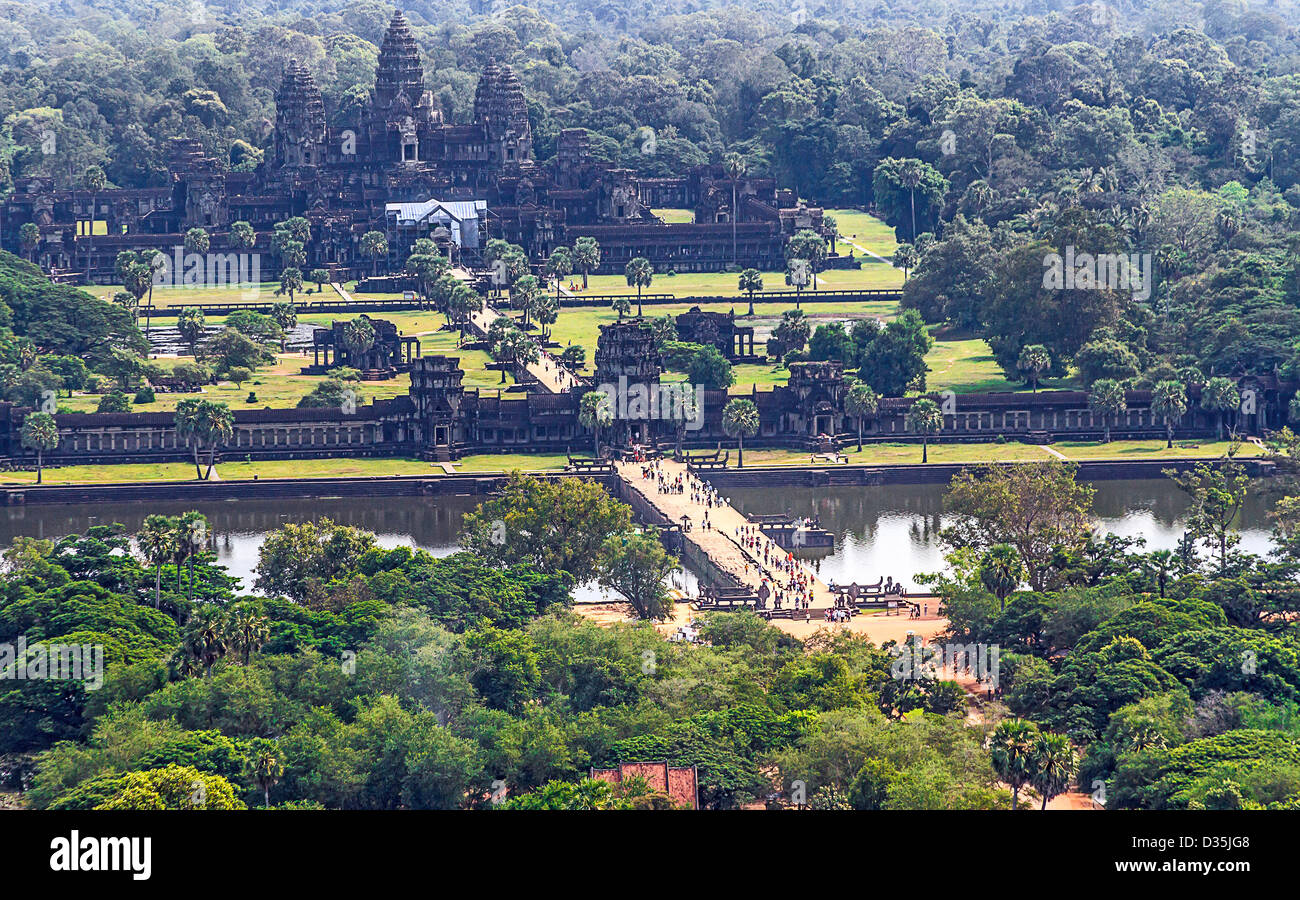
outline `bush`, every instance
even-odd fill
[[[246,403],[254,403],[258,402],[257,396],[255,391],[250,391],[246,399]]]
[[[131,411],[131,401],[121,390],[114,390],[101,398],[96,410],[97,413],[125,413]]]
[[[134,395],[133,404],[148,404],[156,401],[155,391],[150,387],[143,387]]]

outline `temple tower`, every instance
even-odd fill
[[[404,14],[399,9],[394,14],[381,45],[377,64],[376,79],[371,103],[376,110],[388,110],[400,94],[404,94],[409,105],[413,107],[418,103],[424,91],[423,71],[417,44]]]
[[[322,95],[308,70],[295,59],[291,59],[285,69],[280,87],[275,99],[276,111],[274,158],[277,165],[283,167],[315,166],[324,163],[326,136],[326,118]]]
[[[498,66],[495,61],[490,61],[481,76],[477,87],[474,108],[475,121],[485,127],[488,139],[489,163],[499,167],[523,163],[532,159],[532,137],[526,104],[521,83],[509,65]]]

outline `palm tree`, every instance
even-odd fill
[[[253,249],[256,243],[256,232],[249,222],[240,220],[231,224],[228,241],[231,248],[238,251],[247,251]]]
[[[913,245],[909,243],[902,243],[896,249],[891,260],[893,267],[903,269],[906,282],[911,270],[915,268],[919,261],[919,254]]]
[[[246,758],[248,771],[264,792],[264,805],[269,809],[269,791],[284,773],[284,767],[278,746],[274,741],[263,738],[256,738],[251,744]]]
[[[343,328],[343,338],[349,353],[349,363],[354,367],[360,369],[366,368],[362,364],[363,358],[374,346],[376,334],[374,327],[368,316],[363,314],[347,322]]]
[[[1162,419],[1166,428],[1167,448],[1172,448],[1173,423],[1183,417],[1187,410],[1187,400],[1184,385],[1174,379],[1158,382],[1153,392],[1151,403],[1152,414]]]
[[[40,228],[37,224],[30,222],[26,222],[20,228],[19,233],[21,245],[28,257],[29,261],[34,262],[34,253],[40,242],[41,236]]]
[[[934,401],[928,398],[922,398],[915,401],[909,409],[905,417],[905,427],[922,435],[923,444],[923,464],[928,463],[928,441],[930,436],[939,433],[942,429],[944,424],[942,411]]]
[[[1200,404],[1202,408],[1219,413],[1218,432],[1218,439],[1222,440],[1226,414],[1230,411],[1237,409],[1241,401],[1240,395],[1236,387],[1230,379],[1219,375],[1208,380],[1202,389]]]
[[[749,305],[748,312],[749,317],[754,316],[754,293],[763,291],[763,281],[761,273],[756,268],[746,268],[739,274],[738,289],[747,293]]]
[[[24,418],[20,436],[21,445],[24,449],[36,451],[37,457],[37,484],[42,483],[43,467],[43,453],[57,449],[59,441],[58,426],[53,416],[44,412],[34,412]]]
[[[186,626],[186,632],[183,639],[181,652],[202,668],[205,676],[210,675],[212,666],[225,655],[228,649],[226,616],[224,610],[216,606],[204,605]]]
[[[724,167],[731,182],[732,191],[731,218],[733,237],[733,264],[736,263],[738,254],[737,248],[738,196],[738,180],[746,174],[747,165],[743,156],[739,153],[731,152],[724,157]]]
[[[522,312],[523,316],[522,326],[527,330],[540,289],[537,279],[531,275],[524,275],[513,282],[510,287],[511,305]]]
[[[911,229],[909,240],[915,242],[917,235],[915,209],[915,191],[921,182],[923,173],[921,160],[908,158],[901,161],[898,172],[900,184],[909,190],[911,209]]]
[[[290,266],[283,269],[280,274],[280,290],[288,295],[289,299],[289,303],[293,303],[295,293],[303,288],[304,281],[302,273],[300,269],[294,266]]]
[[[1029,784],[1038,792],[1042,799],[1041,809],[1045,810],[1049,800],[1066,790],[1076,771],[1076,758],[1074,749],[1067,737],[1059,734],[1040,734],[1032,749],[1032,772]]]
[[[106,176],[104,170],[95,164],[86,168],[82,176],[83,187],[91,194],[90,213],[88,221],[87,236],[86,278],[89,283],[91,276],[91,263],[93,252],[93,239],[98,193],[102,191],[106,184]]]
[[[1010,787],[1012,792],[1012,810],[1017,808],[1019,791],[1030,781],[1034,771],[1034,749],[1040,731],[1032,722],[1018,719],[1010,719],[999,724],[990,737],[990,756],[994,770],[1000,779]]]
[[[144,519],[141,529],[136,533],[136,541],[141,553],[147,562],[155,567],[156,573],[155,598],[155,609],[160,607],[161,571],[163,564],[171,559],[175,553],[178,524],[174,517],[156,514],[151,514]]]
[[[276,324],[282,331],[280,342],[281,346],[281,353],[285,352],[287,337],[287,333],[297,326],[298,319],[295,305],[291,302],[277,302],[272,305],[271,315]]]
[[[208,525],[206,517],[197,511],[187,511],[177,518],[175,536],[177,551],[182,554],[188,573],[187,597],[192,603],[194,596],[194,557],[207,547]],[[224,649],[224,629],[221,637]]]
[[[388,251],[388,246],[386,238],[382,232],[372,230],[367,232],[361,237],[360,250],[363,255],[372,260],[372,274],[377,276],[379,259],[387,255]]]
[[[196,471],[196,478],[202,481],[202,471],[199,454],[200,447],[198,431],[199,423],[199,404],[204,401],[197,398],[186,398],[178,401],[174,415],[175,426],[178,440],[182,440],[191,447]],[[182,317],[187,310],[182,312]]]
[[[205,229],[201,227],[192,227],[186,231],[184,238],[184,248],[186,253],[207,254],[210,248],[210,238]]]
[[[1051,365],[1051,357],[1047,348],[1041,344],[1031,344],[1023,347],[1018,357],[1018,368],[1023,372],[1027,373],[1027,378],[1031,383],[1034,394],[1036,393],[1041,373],[1049,369]]]
[[[1165,596],[1167,583],[1178,558],[1174,552],[1169,550],[1153,551],[1150,556],[1151,562],[1155,569],[1155,573],[1159,594],[1162,600]]]
[[[854,416],[857,422],[858,446],[858,452],[862,451],[863,420],[875,416],[878,408],[879,398],[875,391],[867,384],[859,382],[850,389],[845,399],[845,409],[848,414]]]
[[[641,296],[643,288],[651,285],[655,269],[646,257],[636,257],[630,261],[625,268],[625,276],[628,285],[637,287],[637,300],[638,318],[643,317]]]
[[[215,456],[218,448],[228,442],[233,435],[234,423],[234,414],[227,404],[201,400],[199,415],[199,432],[209,454],[204,480],[210,479],[215,463]]]
[[[575,267],[582,272],[584,292],[588,287],[588,275],[599,268],[601,259],[600,245],[596,239],[591,237],[578,237],[574,243],[572,256]]]
[[[269,619],[253,606],[245,603],[236,606],[230,615],[228,637],[231,649],[240,654],[244,665],[248,666],[252,654],[260,649],[269,637]]]
[[[187,307],[180,310],[177,319],[177,328],[181,337],[188,344],[191,356],[197,356],[197,343],[205,332],[206,324],[202,309],[198,307]]]
[[[553,250],[547,262],[547,269],[556,278],[556,297],[558,302],[562,286],[563,279],[569,276],[574,270],[574,261],[567,247],[560,246]]]
[[[745,436],[752,437],[758,433],[760,422],[759,413],[755,404],[749,399],[736,398],[728,402],[723,411],[722,424],[724,432],[729,436],[738,438],[738,468],[743,467],[743,445]]]
[[[1092,385],[1088,399],[1090,411],[1095,415],[1102,417],[1105,428],[1104,442],[1109,443],[1111,439],[1111,417],[1117,417],[1127,410],[1125,390],[1119,382],[1113,379],[1100,379]]]
[[[612,302],[611,306],[616,312],[618,316],[618,320],[621,321],[624,315],[630,311],[631,307],[630,301],[625,297],[619,297],[615,298]]]
[[[1007,544],[998,544],[990,548],[980,560],[979,573],[982,585],[998,598],[1001,609],[1005,609],[1005,598],[1015,590],[1024,579],[1026,574],[1024,566],[1015,548]]]
[[[593,432],[594,448],[594,456],[598,458],[600,454],[600,444],[599,439],[600,429],[611,424],[613,420],[612,400],[606,392],[600,391],[590,391],[582,396],[580,403],[579,420],[584,427],[591,428]]]

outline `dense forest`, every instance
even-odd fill
[[[284,526],[264,538],[253,585],[240,586],[217,565],[203,515],[150,516],[134,536],[108,525],[57,540],[17,539],[4,554],[0,644],[98,644],[107,656],[99,679],[0,681],[0,759],[10,787],[36,808],[401,808],[598,809],[671,807],[673,801],[632,778],[617,787],[587,779],[587,767],[650,759],[697,767],[701,805],[711,808],[800,805],[820,809],[997,809],[1043,803],[1073,788],[1113,808],[1192,809],[1293,808],[1300,802],[1300,647],[1293,620],[1300,607],[1300,508],[1293,499],[1278,503],[1276,553],[1267,559],[1242,553],[1231,522],[1248,482],[1233,464],[1177,476],[1193,510],[1178,550],[1147,552],[1139,540],[1093,535],[1092,493],[1065,464],[1046,463],[964,474],[945,500],[949,574],[933,577],[951,624],[945,641],[993,648],[999,662],[971,685],[964,667],[927,671],[891,641],[880,647],[845,629],[823,630],[801,642],[749,612],[705,613],[699,643],[669,642],[647,622],[602,626],[570,609],[573,584],[593,580],[619,589],[643,618],[666,613],[663,574],[674,565],[657,540],[632,528],[630,510],[592,484],[518,477],[466,518],[461,552],[441,559],[408,547],[382,549],[368,533],[324,520]],[[494,523],[508,523],[506,541],[492,540]]]
[[[930,322],[986,337],[1006,372],[1020,378],[1025,348],[1046,354],[1034,372],[1151,386],[1173,378],[1188,384],[1237,370],[1294,375],[1300,362],[1300,278],[1292,235],[1300,217],[1300,37],[1294,3],[1002,3],[692,4],[570,3],[410,6],[428,83],[449,122],[467,120],[479,71],[489,59],[512,63],[525,87],[538,157],[549,158],[562,127],[588,128],[599,155],[646,175],[673,175],[737,152],[753,174],[771,174],[816,204],[870,207],[894,226],[904,246],[895,261],[911,271],[904,301]],[[351,122],[372,83],[378,43],[393,8],[385,4],[110,4],[5,5],[0,61],[0,191],[22,177],[43,174],[76,188],[88,167],[102,167],[110,187],[161,185],[166,177],[164,147],[175,136],[195,137],[234,169],[256,168],[270,144],[274,91],[286,60],[296,56],[315,74],[334,122]],[[1143,281],[1135,290],[1043,286],[1044,258],[1068,252],[1133,257]],[[42,153],[40,135],[53,132],[59,152]]]

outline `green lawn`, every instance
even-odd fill
[[[651,212],[655,215],[659,216],[665,223],[672,224],[694,224],[694,211],[690,209],[668,208],[652,209]]]
[[[734,273],[684,273],[673,275],[657,272],[650,287],[645,289],[646,293],[671,294],[678,297],[705,296],[736,296],[741,294],[738,285],[738,275]],[[830,290],[896,290],[902,287],[903,277],[902,271],[882,263],[866,263],[859,269],[837,270],[818,273],[819,287]],[[629,288],[622,273],[605,273],[589,276],[589,289],[579,295],[611,295],[635,293],[635,289]],[[764,272],[763,281],[765,290],[787,290],[784,272]],[[576,284],[581,285],[580,275],[572,279]],[[810,296],[816,292],[809,290]]]
[[[860,210],[846,209],[828,209],[824,211],[835,219],[842,239],[847,239],[858,245],[887,259],[891,258],[897,246],[894,229],[882,221]],[[847,253],[848,244],[843,240],[841,252]]]
[[[441,465],[421,460],[402,458],[334,458],[299,460],[242,461],[232,458],[219,464],[216,471],[223,480],[295,478],[354,477],[444,474]],[[159,463],[155,464],[79,465],[44,469],[43,484],[84,484],[147,481],[195,481],[195,468],[190,463]],[[563,469],[567,461],[563,454],[481,454],[466,457],[451,464],[457,472],[542,471]],[[35,484],[35,472],[14,471],[0,473],[0,484]]]
[[[1166,449],[1164,440],[1116,440],[1108,444],[1101,442],[1059,442],[1049,446],[1070,460],[1167,460],[1221,457],[1227,452],[1228,442],[1176,441],[1173,449]],[[1060,459],[1043,446],[1009,441],[1004,443],[930,443],[928,456],[931,463],[980,464],[994,462],[1035,462]],[[919,464],[923,450],[919,443],[865,443],[863,451],[857,452],[855,443],[844,450],[851,464],[870,465]],[[745,449],[745,465],[810,465],[809,453],[786,450]],[[1244,444],[1238,456],[1258,456],[1262,451],[1256,445]],[[736,455],[734,442],[724,442],[724,448],[730,447],[733,466]],[[817,465],[829,465],[819,458]]]
[[[1172,449],[1166,448],[1165,440],[1116,440],[1108,444],[1096,442],[1062,441],[1051,445],[1053,449],[1072,460],[1095,459],[1143,460],[1150,459],[1172,459],[1202,457],[1223,457],[1231,445],[1226,441],[1175,441]],[[1243,443],[1237,453],[1239,457],[1260,456],[1264,451],[1253,443]]]

